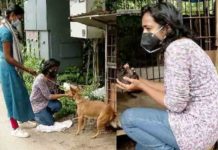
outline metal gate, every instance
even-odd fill
[[[107,91],[107,97],[108,103],[110,103],[114,109],[115,110],[117,110],[116,101],[117,97],[116,84],[117,64],[117,29],[115,25],[107,25],[106,30],[106,41],[105,46],[106,51],[105,52],[106,57],[105,68],[105,74],[106,76],[105,83]]]

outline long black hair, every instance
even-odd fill
[[[6,18],[10,18],[9,17],[12,12],[16,15],[23,15],[24,13],[24,12],[23,8],[16,4],[14,5],[9,6],[9,7],[6,11]]]
[[[165,40],[164,40],[162,44],[164,49],[173,41],[175,40],[183,37],[192,38],[192,36],[189,30],[184,26],[183,22],[183,18],[181,13],[177,10],[173,4],[165,2],[161,2],[153,5],[147,5],[141,8],[141,17],[143,17],[145,13],[150,13],[151,15],[157,23],[161,26],[165,26],[167,25],[171,27],[172,31],[165,36],[167,36]]]
[[[53,58],[50,59],[44,62],[41,69],[41,73],[45,75],[47,75],[48,74],[50,69],[54,67],[59,67],[60,66],[60,62],[57,60]]]

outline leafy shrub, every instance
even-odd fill
[[[32,56],[25,54],[24,59],[24,66],[27,66],[25,67],[31,68],[36,71],[39,72],[41,64],[42,64],[43,60],[44,59],[33,57],[35,56]],[[34,81],[34,77],[28,73],[24,72],[23,74],[23,78],[25,82],[27,89],[29,93],[31,92],[33,81]]]
[[[92,84],[90,85],[86,85],[83,87],[82,94],[84,97],[87,97],[91,100],[99,100],[103,101],[104,99],[104,97],[99,97],[94,95],[92,92],[98,88],[100,86],[97,84]]]
[[[57,80],[58,78],[58,81],[62,83],[67,82],[71,83],[82,84],[82,85],[86,84],[86,77],[87,73],[82,69],[76,66],[70,66],[66,68],[65,71],[59,74]],[[92,77],[93,79],[92,73],[89,73],[88,75],[87,84],[91,84],[92,82]]]
[[[64,97],[60,99],[60,100],[62,104],[62,109],[58,112],[55,114],[55,118],[58,119],[62,118],[71,114],[76,114],[76,105],[75,101],[67,97]]]

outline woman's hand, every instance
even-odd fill
[[[65,92],[65,96],[71,98],[73,97],[73,93],[72,95],[71,91],[67,91],[69,92]]]
[[[118,87],[124,90],[130,91],[134,91],[141,90],[142,85],[143,87],[143,82],[139,80],[141,79],[133,79],[126,77],[124,77],[124,81],[125,80],[130,82],[130,84],[125,84],[121,82],[117,79],[117,84],[118,82],[117,87]]]
[[[33,74],[31,75],[36,76],[38,73],[30,68],[27,68],[26,71],[27,72],[30,74]]]

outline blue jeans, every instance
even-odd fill
[[[55,120],[54,119],[53,115],[54,113],[59,111],[62,107],[62,105],[60,101],[58,100],[49,100],[49,102],[46,108],[42,109],[40,112],[36,113],[35,114],[35,121],[39,123],[40,124],[46,125],[48,126],[53,125]]]
[[[131,108],[129,109],[128,109],[122,114],[121,119],[121,123],[122,127],[128,136],[134,140],[137,144],[136,145],[136,150],[179,150],[176,140],[173,134],[168,121],[168,113],[165,111],[156,109],[144,108]]]

